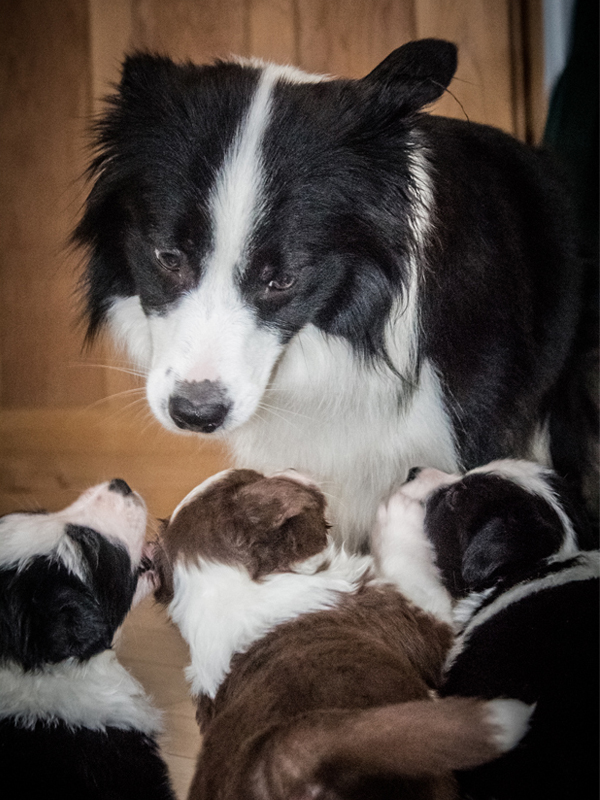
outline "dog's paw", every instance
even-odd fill
[[[409,497],[400,490],[390,497],[386,503],[381,504],[377,512],[376,523],[372,533],[371,540],[372,551],[378,561],[383,564],[391,556],[395,557],[401,554],[404,548],[411,545],[416,538],[421,539],[423,535],[425,509],[419,502]]]

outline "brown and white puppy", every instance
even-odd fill
[[[388,567],[412,557],[419,517],[422,532],[431,539],[443,582],[458,602],[454,610],[456,639],[448,658],[441,695],[490,697],[511,696],[533,707],[529,731],[517,747],[495,762],[458,774],[462,794],[474,800],[513,800],[583,798],[598,798],[598,683],[600,647],[598,617],[600,561],[581,516],[555,472],[533,462],[501,459],[462,475],[449,475],[434,469],[421,470],[412,481],[404,485],[381,513],[382,535],[389,552]]]
[[[211,478],[187,496],[165,525],[157,561],[162,562],[163,584],[158,593],[190,647],[191,663],[186,672],[198,701],[198,719],[204,738],[189,796],[195,800],[299,800],[311,798],[454,798],[453,769],[470,767],[494,759],[521,738],[529,709],[511,700],[432,699],[451,640],[447,599],[439,581],[435,582],[428,543],[416,544],[408,567],[398,570],[401,585],[405,577],[408,597],[401,594],[397,585],[375,577],[373,557],[349,554],[329,540],[324,514],[326,501],[317,487],[294,472],[267,477],[249,470],[231,470]],[[410,601],[411,588],[420,586],[418,569],[434,588],[431,604],[439,616],[426,612]]]

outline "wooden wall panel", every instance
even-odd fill
[[[86,4],[76,0],[10,0],[2,4],[0,35],[0,274],[0,404],[6,407],[80,404],[97,397],[101,389],[101,373],[74,370],[80,361],[81,335],[73,329],[77,318],[73,296],[77,259],[64,248],[82,200],[80,177],[84,167],[83,138],[89,112],[88,18]]]
[[[384,0],[300,0],[298,4],[298,49],[299,65],[310,71],[333,74],[351,78],[360,78],[367,74],[394,49],[415,36],[415,2],[391,2]]]
[[[450,87],[452,94],[446,93],[435,105],[435,112],[445,115],[495,125],[509,132],[514,132],[512,100],[511,41],[510,3],[486,0],[419,0],[415,3],[416,15],[416,36],[446,38],[456,43],[459,48],[459,64],[456,76]]]

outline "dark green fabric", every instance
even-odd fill
[[[598,253],[599,217],[598,193],[599,87],[599,56],[598,52],[599,8],[598,0],[577,0],[575,5],[570,55],[566,66],[553,92],[543,142],[558,155],[566,167],[571,178],[582,237],[582,254],[593,258]]]

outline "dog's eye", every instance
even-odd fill
[[[184,258],[183,253],[176,249],[168,250],[163,250],[155,249],[155,257],[160,266],[164,269],[171,272],[176,272],[180,270],[183,264]]]
[[[267,289],[272,292],[282,292],[290,289],[295,284],[296,279],[293,275],[284,273],[276,276],[274,276],[274,270],[270,267],[264,267],[261,273],[261,281],[265,284]]]
[[[285,291],[289,289],[293,286],[295,282],[295,277],[287,275],[281,277],[277,279],[270,280],[267,284],[267,288],[272,291]]]

